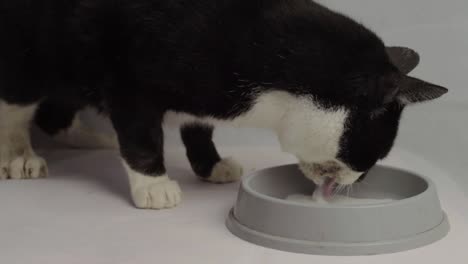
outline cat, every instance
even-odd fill
[[[386,47],[379,37],[360,23],[310,0],[44,0],[2,0],[0,7],[0,179],[24,179],[46,177],[47,163],[33,151],[28,132],[33,122],[52,136],[67,134],[77,128],[76,113],[85,107],[94,107],[109,117],[116,132],[123,164],[128,174],[133,201],[137,208],[159,209],[176,207],[182,200],[181,188],[166,173],[163,152],[163,123],[179,125],[188,158],[196,175],[208,182],[221,183],[236,181],[242,176],[242,167],[232,159],[221,159],[212,140],[214,126],[218,124],[266,128],[274,130],[284,151],[296,155],[304,175],[320,185],[324,183],[348,185],[354,183],[390,151],[397,133],[400,117],[405,106],[438,98],[449,90],[406,75],[419,63],[418,53],[410,49],[401,47]]]

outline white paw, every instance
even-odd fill
[[[176,206],[181,202],[182,196],[181,190],[177,182],[170,179],[167,175],[155,176],[148,176],[140,173],[134,170],[127,164],[125,160],[121,160],[127,172],[129,180],[132,198],[136,206],[136,207],[144,209],[158,209],[171,208]]]
[[[9,179],[7,178],[16,179],[33,179],[46,177],[48,173],[47,165],[44,159],[35,155],[29,155],[27,156],[19,156],[11,158],[2,158],[0,161],[0,179]]]
[[[134,202],[136,207],[144,209],[157,209],[172,208],[178,205],[181,201],[181,190],[177,182],[169,179],[167,176],[161,176],[157,177],[151,177],[153,179],[145,179],[135,186],[131,186],[132,196]],[[142,176],[149,178],[151,176]]]
[[[238,162],[231,158],[226,158],[217,163],[214,167],[210,176],[204,180],[211,182],[216,183],[228,183],[238,181],[242,177],[243,173],[243,168]]]

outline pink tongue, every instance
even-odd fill
[[[331,178],[327,178],[322,186],[322,192],[325,198],[330,198],[333,194],[334,189],[335,185],[335,179]]]

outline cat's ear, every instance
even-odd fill
[[[440,97],[448,92],[446,88],[436,85],[408,76],[404,76],[399,82],[398,91],[396,97],[399,102],[403,104],[411,104],[416,103],[433,100]]]
[[[403,104],[409,104],[422,102],[436,99],[447,93],[449,89],[411,77],[405,75],[409,73],[419,65],[420,58],[417,52],[409,48],[401,47],[387,47],[387,53],[391,61],[399,70],[403,74],[402,78],[398,80],[398,87],[396,91],[395,90],[388,91],[387,99],[394,97],[396,92],[396,97],[399,102]]]
[[[389,57],[392,63],[398,68],[401,73],[406,74],[410,73],[413,70],[417,67],[420,61],[420,59],[419,54],[415,51],[409,48],[403,47],[387,47],[386,49]]]

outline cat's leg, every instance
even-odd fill
[[[147,116],[147,113],[130,110],[124,107],[120,107],[116,111],[112,111],[111,115],[111,119],[118,136],[123,164],[128,174],[132,198],[137,208],[156,209],[170,208],[177,206],[181,201],[181,191],[177,182],[170,179],[167,174],[164,164],[163,149],[162,115],[159,117]]]
[[[236,181],[241,178],[243,171],[242,167],[237,162],[231,158],[221,159],[212,140],[213,130],[212,126],[197,123],[183,126],[181,129],[181,134],[186,150],[187,156],[194,171],[201,179],[215,183],[227,183]]]
[[[55,102],[50,100],[46,100],[40,104],[35,117],[35,121],[38,127],[52,137],[58,142],[76,148],[87,148],[92,149],[96,148],[117,149],[118,145],[116,134],[107,134],[96,130],[82,123],[79,112],[83,107],[80,105],[74,105]]]
[[[37,103],[21,104],[15,104],[9,103],[0,99],[0,179],[31,179],[35,178],[46,177],[48,172],[45,160],[35,154],[32,148],[30,140],[30,125],[38,105]]]

